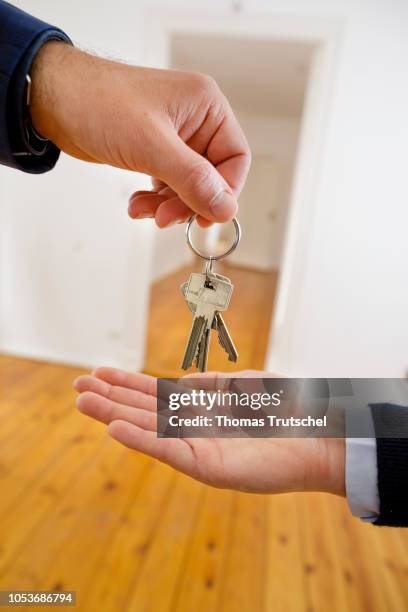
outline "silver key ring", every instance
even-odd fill
[[[191,240],[191,227],[193,223],[197,216],[197,213],[192,215],[188,221],[186,228],[186,235],[187,243],[191,250],[202,259],[206,260],[209,264],[210,270],[212,267],[212,262],[220,260],[228,256],[235,250],[239,243],[241,238],[241,227],[236,217],[232,219],[235,228],[236,234],[235,239],[233,243],[226,252],[219,255],[206,255],[197,249]]]

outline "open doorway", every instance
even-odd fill
[[[246,134],[253,154],[253,161],[246,185],[239,200],[239,218],[242,228],[242,239],[238,249],[216,270],[230,277],[235,287],[233,299],[225,318],[240,354],[238,364],[229,363],[214,337],[210,350],[209,369],[226,371],[263,368],[267,352],[278,278],[280,273],[305,97],[315,47],[313,43],[269,38],[230,37],[217,34],[174,32],[169,39],[169,68],[203,72],[213,76],[228,99]],[[160,376],[177,376],[181,374],[180,362],[191,323],[191,318],[177,286],[187,279],[190,272],[202,270],[202,261],[195,261],[185,245],[184,227],[175,227],[156,235],[145,370]],[[200,236],[212,253],[230,239],[228,226],[218,225]],[[163,334],[167,340],[163,349]]]

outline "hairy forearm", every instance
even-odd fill
[[[110,159],[110,150],[105,145],[103,127],[109,128],[109,119],[114,124],[113,102],[110,89],[106,92],[106,81],[112,83],[115,75],[118,71],[116,63],[89,54],[59,41],[50,41],[38,53],[32,71],[32,95],[31,114],[34,127],[39,133],[50,140],[65,152],[84,161],[100,163],[109,163],[120,167],[124,167],[119,159]],[[112,78],[108,77],[111,71]]]
[[[57,107],[60,102],[60,96],[64,96],[65,81],[70,78],[66,73],[66,62],[72,62],[72,56],[77,54],[78,50],[60,41],[50,41],[41,48],[34,61],[31,72],[32,85],[30,110],[34,128],[44,137],[54,140],[58,129],[57,112]]]

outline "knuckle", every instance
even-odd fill
[[[198,73],[193,73],[193,80],[196,85],[200,90],[205,92],[212,93],[218,91],[218,86],[216,80],[211,76],[205,73],[196,72]]]
[[[251,167],[252,161],[252,153],[250,149],[248,144],[244,152],[244,156],[245,160],[244,167],[245,178],[246,178],[248,174]]]
[[[107,405],[106,414],[106,421],[109,423],[114,420],[116,411],[115,409],[116,407],[115,403],[113,400],[109,400]]]
[[[203,83],[206,87],[208,89],[214,91],[218,91],[219,89],[218,85],[216,81],[212,76],[207,74],[203,74]]]
[[[107,385],[105,396],[106,398],[113,401],[114,397],[114,388],[112,384],[106,383]]]
[[[246,158],[247,162],[248,170],[252,162],[252,153],[248,142],[245,137],[244,150],[244,154]]]

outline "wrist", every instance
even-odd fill
[[[315,473],[315,477],[314,490],[330,493],[342,496],[346,496],[345,483],[345,438],[323,438],[317,440],[320,447],[319,458]]]
[[[62,88],[66,77],[64,73],[65,60],[77,51],[70,45],[62,41],[51,40],[43,45],[36,56],[31,68],[31,98],[30,111],[32,124],[37,133],[51,141],[55,141],[55,137],[58,132],[58,107],[61,99],[64,95]]]

